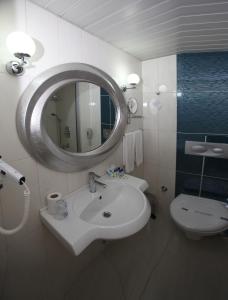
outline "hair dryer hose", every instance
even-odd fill
[[[24,195],[24,214],[20,224],[15,228],[13,229],[5,229],[1,227],[0,228],[0,234],[7,235],[12,235],[16,233],[22,229],[26,222],[28,218],[30,205],[30,191],[27,185],[23,181],[24,188],[25,186]]]

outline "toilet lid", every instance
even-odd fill
[[[173,220],[179,225],[185,229],[189,231],[198,232],[209,232],[213,233],[220,232],[228,228],[228,210],[223,202],[217,201],[212,199],[204,198],[182,194],[181,194],[173,200],[170,206],[170,210]]]

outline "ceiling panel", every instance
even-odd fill
[[[142,60],[178,53],[188,52],[221,51],[228,50],[228,0],[85,0],[30,0],[33,2],[72,23],[95,35],[121,49]]]
[[[81,5],[79,6],[74,7],[72,10],[65,13],[64,18],[65,18],[74,22],[75,18],[77,18],[78,22],[79,25],[85,29],[85,28],[91,24],[95,24],[99,20],[103,20],[108,16],[110,16],[113,12],[113,10],[116,11],[119,9],[119,3],[112,0],[105,1],[101,0],[93,0],[93,5],[91,5],[92,0],[89,0],[91,1],[81,3]],[[126,8],[124,7],[129,7],[132,1],[133,0],[123,0],[122,3],[122,9]],[[89,10],[88,6],[90,6]]]
[[[176,31],[172,29],[169,30],[160,35],[155,34],[148,38],[143,44],[139,44],[141,40],[140,41],[140,37],[137,39],[129,39],[129,41],[128,42],[124,41],[120,41],[119,43],[119,47],[120,47],[126,51],[130,51],[128,50],[134,51],[134,49],[140,48],[140,47],[145,49],[151,46],[155,45],[161,40],[165,41],[169,43],[176,40],[180,41],[185,40],[191,41],[198,40],[213,40],[216,38],[223,40],[228,38],[228,31],[225,27],[225,29],[214,29],[214,28],[210,30],[184,30]],[[153,40],[153,43],[151,43],[151,40]]]

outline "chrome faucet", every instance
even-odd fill
[[[105,188],[107,185],[104,183],[97,180],[97,178],[100,178],[100,176],[93,172],[89,172],[88,176],[89,178],[88,177],[89,190],[91,193],[95,193],[96,191],[96,184],[102,185]]]

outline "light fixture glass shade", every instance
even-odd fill
[[[140,81],[140,77],[136,74],[132,74],[134,73],[130,74],[129,74],[127,78],[127,83],[131,85],[137,85]]]
[[[28,54],[29,56],[33,56],[35,52],[36,48],[35,44],[32,38],[28,35],[23,32],[13,32],[9,34],[6,41],[7,46],[9,50],[12,54],[19,53]]]

